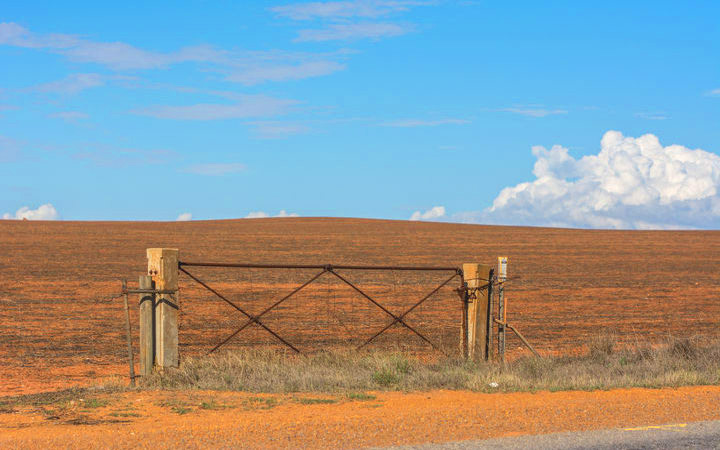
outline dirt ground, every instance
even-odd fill
[[[508,317],[541,352],[567,353],[581,351],[589,338],[603,331],[614,331],[628,343],[654,341],[666,335],[720,334],[720,231],[613,231],[552,229],[349,219],[288,218],[166,223],[136,222],[62,222],[0,221],[0,395],[16,395],[96,382],[99,378],[127,373],[122,301],[104,301],[120,288],[119,278],[127,277],[132,287],[146,270],[146,247],[178,247],[183,261],[211,261],[318,264],[390,264],[458,266],[464,262],[496,263],[497,255],[510,257],[509,275],[516,278],[507,284]],[[266,324],[305,351],[336,345],[356,345],[390,322],[384,313],[348,288],[324,275],[316,284],[266,316]],[[181,351],[183,355],[205,352],[235,329],[243,317],[183,276],[181,280]],[[207,270],[193,269],[194,273],[256,313],[313,275],[314,271]],[[374,273],[342,272],[397,315],[453,273]],[[455,280],[407,317],[408,322],[443,347],[456,350],[459,333],[460,310]],[[421,347],[425,345],[397,325],[373,344]],[[269,334],[255,326],[235,338],[230,345],[277,344]],[[519,352],[519,341],[509,339],[510,352]],[[136,323],[137,298],[133,299],[133,327]]]
[[[16,412],[0,411],[0,448],[354,448],[454,441],[516,435],[681,423],[720,418],[720,386],[654,390],[640,389],[582,392],[487,394],[444,391],[421,393],[361,393],[354,396],[258,395],[224,392],[132,392],[121,394],[69,399],[43,406],[18,406]]]

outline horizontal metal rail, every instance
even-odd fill
[[[425,266],[383,266],[361,265],[331,265],[327,264],[323,265],[289,264],[259,264],[237,263],[194,262],[188,262],[180,261],[178,266],[213,267],[238,268],[278,269],[321,269],[330,270],[334,269],[343,270],[388,270],[411,271],[452,271],[462,275],[462,269],[455,267]]]

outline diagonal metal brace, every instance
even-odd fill
[[[393,323],[397,322],[404,326],[414,333],[424,341],[437,350],[441,350],[436,345],[404,321],[402,317],[395,315],[352,283],[336,272],[331,267],[326,270],[334,275],[379,308],[395,320]]]
[[[199,284],[220,298],[234,308],[250,319],[250,321],[256,323],[267,331],[287,346],[299,354],[299,350],[261,322],[254,316],[248,313],[211,287],[195,276],[190,273],[182,267],[178,269],[183,272]],[[211,352],[220,347],[216,346]]]
[[[250,319],[223,341],[218,344],[207,353],[212,353],[226,343],[243,330],[254,322],[259,324],[258,319],[288,299],[324,274],[327,271],[324,269],[306,282],[301,285],[266,309],[259,314]],[[300,353],[297,349],[288,343],[285,344],[297,352]]]
[[[455,278],[458,274],[456,273],[442,283],[418,301],[411,307],[404,312],[404,313],[397,317],[389,324],[370,338],[364,343],[357,348],[359,349],[369,344],[376,338],[390,328],[395,324],[401,322],[405,317],[408,314],[418,307],[424,302],[446,285]],[[430,344],[435,347],[431,342]]]

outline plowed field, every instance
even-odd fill
[[[0,394],[17,394],[81,384],[109,375],[125,374],[124,326],[121,300],[104,301],[120,289],[120,278],[127,277],[132,287],[146,270],[145,249],[149,247],[179,247],[181,260],[306,264],[382,264],[458,266],[467,262],[495,264],[497,255],[510,257],[509,275],[515,278],[507,284],[508,318],[543,352],[579,352],[590,337],[608,330],[616,331],[627,343],[654,341],[666,335],[720,335],[720,231],[610,231],[504,227],[351,219],[289,218],[168,223],[134,222],[52,222],[0,221]],[[265,324],[305,352],[328,346],[358,345],[391,322],[386,313],[326,273],[313,285],[265,316]],[[254,315],[318,272],[313,270],[197,269],[192,271]],[[181,277],[181,353],[190,354],[206,351],[241,325],[243,317],[186,277]],[[345,271],[341,273],[395,314],[400,314],[453,273],[421,273]],[[449,353],[458,348],[460,311],[455,280],[407,316],[407,322]],[[370,344],[377,346],[397,345],[420,349],[427,345],[407,330],[397,325]],[[234,338],[229,345],[277,344],[277,340],[255,325]],[[518,351],[519,342],[509,339],[509,350]],[[133,299],[133,314],[137,308],[137,299]]]

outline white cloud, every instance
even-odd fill
[[[1,135],[0,136],[0,162],[7,162],[16,160],[20,156],[22,144],[18,141],[14,139]]]
[[[720,96],[720,88],[711,90],[708,92],[707,93],[708,96]]]
[[[340,54],[332,55],[275,51],[230,51],[203,45],[185,47],[169,52],[161,52],[145,50],[123,42],[98,42],[67,34],[37,34],[15,23],[0,23],[0,45],[5,45],[43,50],[62,55],[75,62],[99,64],[117,71],[163,69],[174,65],[186,63],[201,64],[206,69],[220,72],[226,75],[226,81],[234,81],[249,85],[270,81],[295,80],[326,75],[345,69],[344,65],[332,60]],[[53,92],[63,89],[72,89],[72,85],[50,84],[46,88]]]
[[[273,216],[263,211],[257,211],[251,212],[245,217],[250,219],[255,218],[264,218],[275,217],[279,218],[292,217],[299,217],[299,215],[295,213],[289,213],[285,210],[281,210],[277,215]]]
[[[310,128],[305,125],[300,123],[294,123],[274,121],[263,121],[259,122],[250,122],[254,132],[261,138],[268,139],[276,139],[308,132]]]
[[[300,30],[295,41],[299,42],[312,41],[348,40],[365,39],[378,39],[386,37],[392,37],[406,34],[412,31],[413,27],[409,25],[402,25],[394,23],[355,23],[353,24],[333,24],[321,29],[308,29]]]
[[[253,85],[264,82],[271,81],[281,81],[298,80],[313,77],[328,75],[346,68],[344,64],[332,61],[319,60],[317,61],[307,61],[296,64],[277,64],[273,65],[263,64],[259,64],[234,71],[227,75],[226,81],[238,82],[247,85]]]
[[[661,113],[636,113],[635,116],[636,117],[648,120],[664,120],[668,119],[668,117],[665,113],[659,112]]]
[[[443,206],[436,206],[424,212],[417,211],[412,214],[409,220],[413,221],[426,220],[436,220],[445,217],[446,211]]]
[[[199,164],[191,166],[185,169],[185,172],[209,176],[219,176],[246,171],[246,166],[241,163],[207,163],[205,164]]]
[[[240,101],[234,104],[199,104],[183,106],[160,105],[132,111],[135,114],[164,119],[185,120],[216,120],[274,116],[286,113],[291,106],[297,104],[296,100],[281,99],[260,95],[239,95]]]
[[[296,42],[369,39],[378,39],[402,35],[413,31],[415,27],[411,24],[402,24],[390,22],[383,22],[367,21],[400,12],[405,12],[416,6],[425,6],[438,3],[434,1],[371,0],[356,0],[352,1],[310,2],[279,6],[271,8],[278,16],[286,17],[298,21],[322,21],[322,28],[299,30]]]
[[[551,109],[528,107],[513,107],[509,108],[502,108],[497,110],[503,112],[508,112],[521,115],[532,117],[540,118],[552,115],[560,115],[567,114],[569,111],[562,109]]]
[[[2,112],[15,110],[20,109],[16,106],[12,105],[6,105],[0,104],[0,115]]]
[[[572,227],[638,229],[720,228],[720,156],[703,150],[692,150],[680,145],[671,145],[663,147],[656,136],[647,134],[638,138],[626,137],[616,131],[609,131],[602,137],[600,153],[576,159],[571,156],[566,148],[557,145],[548,150],[543,147],[533,147],[532,151],[537,160],[533,169],[534,180],[503,189],[488,209],[481,212],[459,214],[453,218],[465,221],[506,224]]]
[[[6,220],[55,220],[59,219],[59,215],[53,205],[48,203],[40,206],[36,209],[32,211],[28,206],[24,206],[17,210],[15,214],[6,213],[1,217]]]
[[[105,84],[103,78],[100,74],[92,73],[77,73],[66,76],[64,79],[35,86],[30,89],[40,92],[64,94],[68,95],[75,94],[87,89],[101,86]]]
[[[188,221],[192,220],[192,214],[188,212],[184,212],[184,213],[179,214],[176,220],[177,221]]]
[[[90,116],[85,113],[77,111],[62,111],[56,113],[50,114],[49,117],[62,119],[68,122],[75,122],[79,120],[86,119]]]
[[[388,0],[384,1],[378,0],[374,1],[370,0],[356,0],[354,1],[312,2],[294,4],[274,7],[270,9],[280,16],[287,17],[294,20],[302,20],[325,19],[333,20],[346,19],[357,17],[366,18],[374,18],[387,15],[395,12],[406,11],[412,6],[419,6],[431,4],[435,2],[423,1],[410,1]]]
[[[472,123],[470,120],[449,118],[447,119],[432,120],[412,119],[407,119],[383,123],[380,126],[395,127],[429,127],[452,124],[459,125]]]
[[[159,164],[167,164],[172,157],[177,157],[175,151],[164,149],[143,149],[122,147],[101,143],[83,143],[77,145],[72,156],[75,159],[91,162],[97,166],[106,167],[124,167],[136,165]]]

